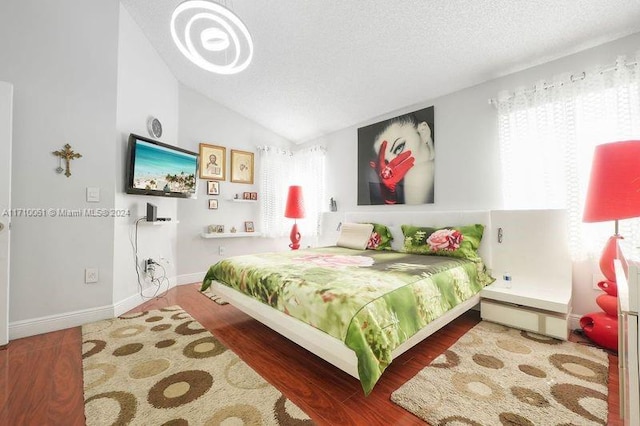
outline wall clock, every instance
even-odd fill
[[[153,117],[149,117],[147,124],[148,131],[150,135],[156,138],[160,138],[162,134],[162,127],[161,123],[157,118]]]

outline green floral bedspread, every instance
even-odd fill
[[[392,351],[426,325],[453,307],[470,298],[493,280],[486,272],[483,262],[437,256],[416,255],[398,252],[362,251],[333,247],[239,256],[222,260],[211,267],[204,278],[202,289],[208,288],[214,280],[240,291],[312,326],[342,341],[357,354],[358,372],[364,391],[368,395],[386,367],[390,364]]]

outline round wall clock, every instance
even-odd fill
[[[156,138],[160,138],[162,134],[162,127],[161,123],[158,119],[154,117],[150,117],[147,124],[149,134],[154,137]]]

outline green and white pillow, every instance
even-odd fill
[[[392,233],[386,225],[376,223],[372,223],[373,227],[373,230],[371,234],[367,245],[367,249],[376,250],[392,250],[391,244],[393,240]]]
[[[407,253],[465,258],[472,260],[478,260],[479,256],[477,252],[483,235],[484,225],[478,224],[473,225],[445,227],[440,228],[420,227],[409,225],[402,225],[402,230],[404,237],[404,249]]]

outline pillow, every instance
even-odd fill
[[[480,258],[477,252],[480,245],[484,229],[484,225],[478,224],[465,226],[435,228],[406,225],[402,225],[402,229],[404,236],[404,248],[407,253],[444,256],[464,258],[475,260]]]
[[[386,225],[376,223],[372,223],[373,227],[373,230],[371,234],[366,248],[373,250],[392,250],[391,243],[393,239],[392,233]]]
[[[365,250],[367,246],[370,237],[373,230],[373,224],[342,223],[340,235],[336,244],[337,246],[342,247],[360,250]]]

